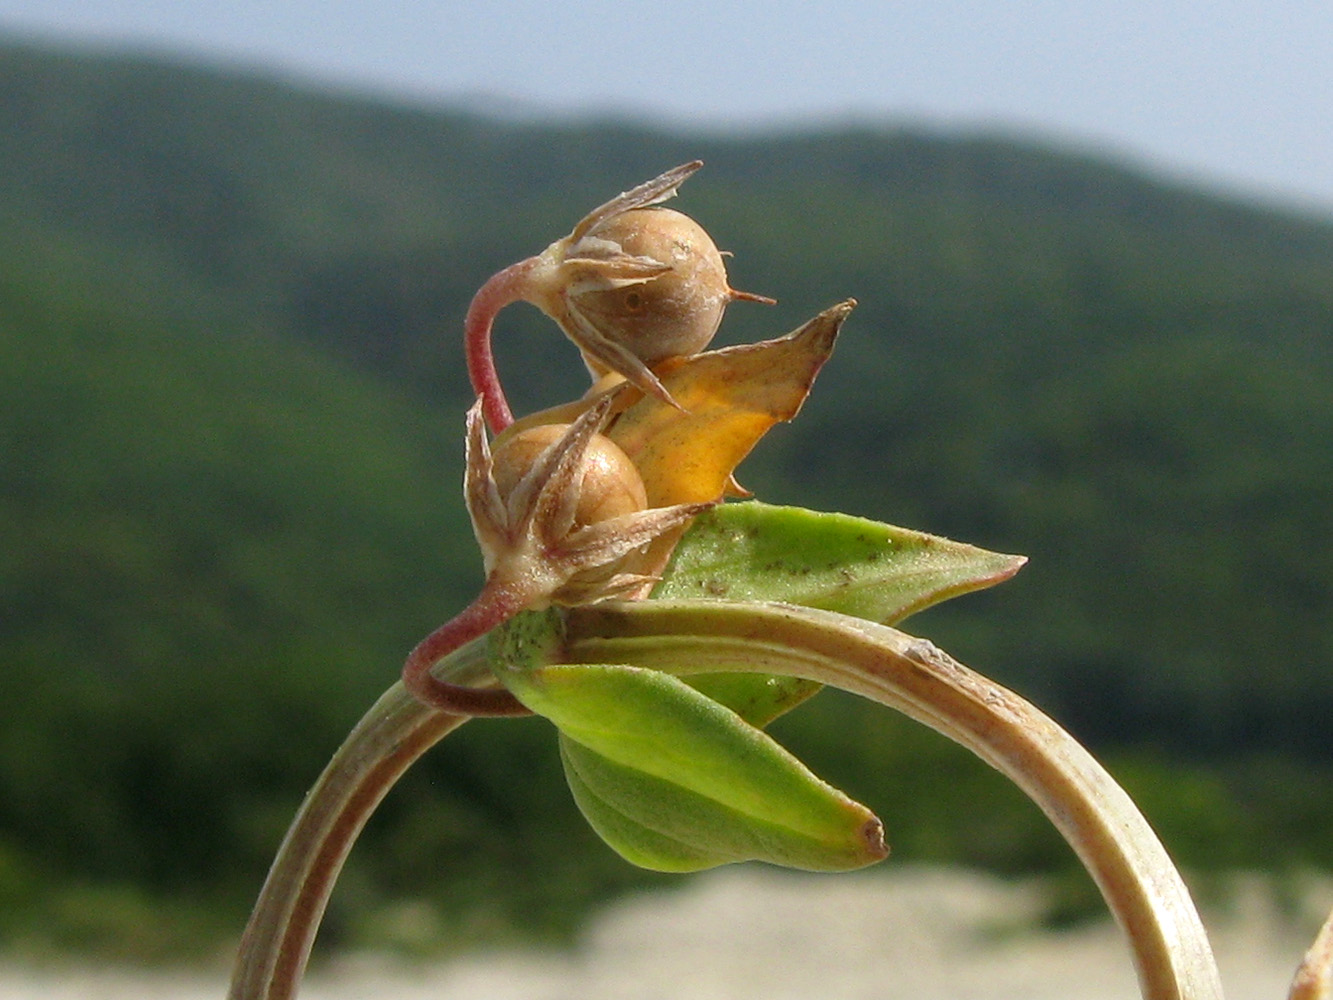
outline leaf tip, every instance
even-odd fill
[[[997,570],[992,580],[996,583],[1007,581],[1016,575],[1029,561],[1028,556],[1016,554],[1007,554],[1003,557],[1004,562]]]
[[[849,298],[821,312],[808,321],[789,336],[792,340],[808,342],[819,353],[825,355],[831,353],[833,344],[851,311],[857,304],[857,300]]]
[[[882,822],[877,816],[871,815],[861,827],[860,834],[868,864],[884,860],[889,855],[889,849],[885,835],[885,830]]]

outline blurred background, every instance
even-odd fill
[[[739,472],[763,500],[853,512],[1032,558],[1013,583],[923,614],[907,626],[1033,699],[1088,742],[1129,789],[1199,885],[1216,873],[1259,868],[1278,880],[1333,867],[1333,88],[1327,69],[1333,9],[1321,2],[1217,2],[671,3],[235,3],[0,0],[0,938],[7,953],[166,961],[226,954],[304,790],[419,637],[467,602],[480,575],[459,492],[462,414],[469,400],[458,332],[471,292],[495,270],[538,251],[612,194],[695,156],[707,163],[676,201],[730,251],[733,285],[780,301],[731,308],[720,343],[774,336],[848,295],[861,301],[800,420],[774,431]],[[551,732],[529,720],[471,723],[430,754],[388,798],[352,857],[320,944],[429,954],[509,940],[568,941],[598,906],[633,889],[682,883],[628,868],[588,833],[563,787]],[[997,776],[937,736],[828,692],[778,725],[779,738],[885,818],[896,859],[1046,877],[1042,919],[1058,925],[1095,911],[1095,894],[1045,819]],[[496,347],[516,408],[528,411],[584,390],[576,353],[534,309],[503,312]]]

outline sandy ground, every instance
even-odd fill
[[[887,875],[803,877],[756,868],[736,868],[698,878],[678,892],[630,899],[604,912],[590,928],[579,950],[558,953],[520,952],[472,956],[438,966],[410,967],[366,957],[343,960],[307,981],[303,1000],[737,1000],[1131,1000],[1139,995],[1123,937],[1109,923],[1057,934],[1032,931],[1029,920],[1040,900],[1034,886],[952,871],[909,870]],[[1314,907],[1333,905],[1333,885],[1324,883],[1303,904],[1280,911],[1258,886],[1236,892],[1226,910],[1207,919],[1229,1000],[1283,1000],[1292,971],[1322,919]],[[0,1000],[222,1000],[226,989],[222,975],[147,973],[123,970],[0,968]]]

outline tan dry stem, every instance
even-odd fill
[[[390,688],[372,707],[344,741],[306,797],[275,858],[241,941],[228,996],[229,1000],[289,1000],[296,996],[322,916],[341,868],[366,821],[395,782],[422,754],[468,718],[439,712],[421,704],[399,683]],[[484,642],[476,642],[458,651],[435,669],[438,676],[456,684],[475,684],[490,676],[484,657]]]
[[[1088,868],[1132,945],[1144,1000],[1220,1000],[1222,993],[1216,965],[1198,914],[1178,873],[1155,834],[1124,791],[1074,738],[1028,702],[958,663],[929,643],[888,627],[840,615],[792,606],[655,601],[607,604],[571,610],[568,622],[569,654],[580,662],[623,663],[677,672],[683,663],[693,671],[744,671],[801,676],[857,693],[900,711],[962,744],[1013,780],[1046,813]]]

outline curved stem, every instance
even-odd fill
[[[523,298],[526,284],[532,271],[539,263],[539,258],[532,257],[503,269],[486,281],[473,297],[464,321],[464,342],[467,367],[472,388],[483,399],[483,411],[492,433],[498,433],[513,423],[513,416],[504,394],[495,365],[491,342],[492,328],[496,314],[505,306]]]
[[[419,701],[397,682],[374,704],[339,748],[309,793],[282,843],[241,940],[228,1000],[289,1000],[296,995],[321,918],[338,875],[355,840],[371,813],[405,770],[439,740],[465,722],[468,717],[438,712]],[[476,683],[489,675],[483,642],[472,642],[445,659],[436,670],[454,683]]]
[[[885,626],[826,612],[785,605],[650,601],[586,606],[569,612],[566,653],[577,662],[631,664],[680,673],[678,664],[689,663],[691,672],[734,671],[792,674],[840,687],[894,708],[962,744],[1013,780],[1048,816],[1079,855],[1131,942],[1144,1000],[1222,1000],[1220,980],[1207,938],[1189,894],[1167,853],[1128,796],[1075,739],[1028,702],[961,665],[929,643]]]
[[[425,705],[440,711],[469,716],[524,716],[532,714],[507,689],[473,687],[449,682],[432,670],[436,664],[449,654],[486,633],[524,608],[526,602],[520,589],[497,584],[493,575],[487,579],[477,597],[458,614],[421,641],[408,655],[402,673],[403,684],[411,694]]]

